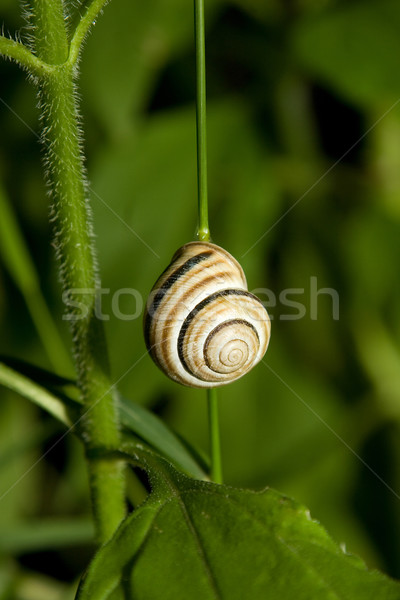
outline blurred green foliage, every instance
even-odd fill
[[[208,129],[210,221],[213,241],[225,247],[243,263],[250,290],[267,288],[275,294],[271,343],[264,362],[246,377],[220,391],[224,471],[227,484],[257,488],[271,486],[307,505],[338,542],[395,577],[400,577],[400,426],[400,101],[399,56],[400,4],[393,0],[285,0],[210,0],[207,4]],[[81,64],[80,95],[88,174],[103,287],[109,289],[102,302],[115,380],[124,396],[154,409],[172,428],[204,452],[208,444],[205,394],[170,383],[145,354],[140,318],[122,321],[112,315],[112,297],[119,288],[135,288],[144,298],[178,246],[194,237],[196,222],[196,183],[193,22],[192,4],[183,0],[153,0],[146,2],[112,0],[86,42]],[[73,584],[91,553],[89,533],[77,535],[74,542],[58,524],[58,543],[34,553],[29,533],[34,522],[85,517],[90,512],[85,469],[80,445],[69,435],[49,451],[63,432],[51,419],[24,400],[2,389],[0,408],[0,526],[14,524],[17,532],[29,523],[23,542],[0,545],[0,597],[26,600],[71,597],[71,590],[51,577]],[[48,219],[48,205],[37,136],[39,129],[34,89],[14,64],[1,61],[0,178],[22,228],[46,298],[67,347],[70,342],[62,305]],[[1,353],[52,368],[3,256],[0,273]],[[321,293],[317,298],[317,315],[312,314],[311,280],[315,276],[319,288],[333,288],[339,295],[339,320],[333,320],[331,297]],[[17,4],[2,0],[0,16],[10,34],[23,25]],[[296,310],[280,303],[279,294],[290,287],[305,291],[287,296],[305,305],[305,317],[295,320]],[[127,296],[120,303],[121,312],[138,313],[141,306]]]

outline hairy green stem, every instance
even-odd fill
[[[64,301],[71,309],[67,316],[71,323],[78,380],[83,402],[83,412],[80,424],[88,455],[89,469],[94,512],[99,542],[107,540],[125,515],[123,463],[106,461],[96,457],[96,451],[101,448],[112,450],[119,448],[120,438],[116,397],[110,385],[108,360],[103,325],[95,316],[96,295],[99,289],[99,281],[97,273],[87,189],[81,149],[82,142],[76,103],[76,93],[74,81],[74,65],[67,62],[69,50],[64,18],[62,0],[35,0],[33,12],[35,24],[35,50],[40,59],[58,67],[40,81],[39,91],[46,162],[46,172],[52,198],[52,218],[55,246],[60,265]]]
[[[46,74],[52,71],[52,67],[33,54],[25,45],[20,42],[7,38],[4,36],[0,36],[0,55],[16,61],[31,74],[40,78]]]
[[[87,6],[86,11],[81,17],[71,40],[68,62],[71,64],[76,64],[84,41],[90,29],[105,6],[110,0],[92,0],[92,2]]]

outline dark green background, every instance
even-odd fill
[[[243,265],[250,289],[269,288],[277,297],[287,287],[306,290],[292,299],[303,302],[307,313],[300,321],[281,317],[297,312],[279,303],[269,310],[273,318],[271,344],[263,363],[245,378],[220,390],[224,472],[227,484],[258,489],[269,485],[307,505],[336,540],[363,557],[369,565],[400,577],[399,423],[400,409],[400,285],[400,6],[397,0],[208,1],[207,10],[208,143],[210,219],[213,241],[229,250]],[[194,238],[196,223],[195,86],[192,3],[185,0],[112,0],[86,43],[81,64],[80,92],[82,121],[102,284],[111,291],[104,297],[103,312],[111,317],[106,324],[113,374],[123,395],[154,409],[169,425],[201,450],[207,451],[207,422],[205,394],[170,383],[146,357],[140,320],[122,321],[112,317],[111,298],[118,288],[136,288],[144,298],[178,246]],[[5,496],[0,502],[0,547],[4,572],[18,580],[18,599],[33,600],[33,583],[44,585],[43,600],[60,598],[64,588],[36,574],[42,571],[68,583],[79,575],[90,555],[89,546],[39,553],[20,546],[14,553],[1,531],[44,518],[90,514],[86,477],[80,445],[69,435]],[[48,206],[37,137],[39,128],[34,89],[14,64],[1,61],[0,177],[16,212],[40,276],[42,288],[67,345],[70,341],[62,306],[48,218]],[[61,432],[46,415],[22,399],[2,390],[0,409],[0,496],[59,438]],[[0,266],[0,352],[49,368],[49,362],[39,342],[23,300],[6,269]],[[310,277],[317,277],[318,288],[335,288],[340,298],[340,320],[333,320],[330,297],[319,295],[317,319],[310,319]],[[15,1],[2,0],[0,16],[10,34],[23,25]],[[119,306],[130,313],[138,307],[128,301]]]

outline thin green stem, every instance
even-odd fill
[[[207,147],[206,124],[206,81],[204,17],[204,0],[194,0],[195,16],[195,38],[196,60],[196,118],[197,140],[197,162],[198,184],[198,238],[207,242],[210,238],[210,233],[208,219],[208,201],[207,178]]]
[[[218,484],[223,482],[222,470],[221,451],[220,438],[219,417],[218,404],[217,391],[215,388],[207,389],[208,403],[208,413],[209,419],[210,441],[211,469],[211,480]]]
[[[198,240],[210,241],[210,232],[208,218],[207,158],[206,102],[206,76],[205,41],[204,0],[194,0],[195,28],[196,77],[196,116],[197,150],[198,198]],[[208,406],[210,441],[211,467],[211,479],[217,483],[222,483],[222,474],[217,393],[216,389],[209,389],[207,393],[208,397]]]
[[[76,64],[84,41],[91,27],[94,25],[97,18],[109,0],[93,0],[86,9],[86,11],[79,21],[71,40],[68,61],[70,65]]]
[[[71,327],[78,381],[83,403],[81,426],[87,452],[94,513],[99,542],[104,542],[112,535],[125,513],[123,467],[121,463],[105,461],[99,456],[98,449],[114,450],[120,446],[120,436],[116,398],[110,383],[108,359],[102,320],[96,318],[96,299],[100,284],[97,272],[86,180],[81,149],[82,145],[76,101],[76,91],[74,81],[74,66],[66,62],[69,52],[66,34],[62,0],[35,0],[33,11],[35,22],[35,49],[41,59],[58,66],[48,77],[44,78],[39,88],[39,96],[42,113],[43,139],[46,156],[46,168],[52,199],[52,220],[54,231],[54,243],[59,260],[64,302],[69,309],[68,317]]]

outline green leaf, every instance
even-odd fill
[[[22,360],[10,356],[0,355],[0,362],[32,380],[42,386],[51,391],[68,388],[68,393],[71,394],[71,402],[73,397],[72,391],[74,388],[77,392],[76,384],[74,380],[63,377],[52,372]]]
[[[121,421],[123,425],[139,436],[145,441],[150,444],[177,467],[183,470],[186,474],[199,479],[204,479],[206,475],[178,437],[156,416],[147,409],[125,398],[120,398],[121,417]]]
[[[52,316],[41,291],[38,273],[32,259],[11,204],[0,182],[0,255],[13,280],[23,296],[33,322],[49,358],[55,368],[62,372],[66,370],[72,372],[71,360],[65,348]]]
[[[400,25],[400,6],[398,0],[383,0],[378,2],[343,3],[334,9],[323,12],[317,17],[305,18],[294,31],[294,50],[296,58],[309,70],[323,81],[327,83],[352,100],[361,103],[377,102],[378,106],[385,100],[397,99],[400,93],[400,81],[392,75],[400,71],[400,39],[398,33]]]
[[[93,543],[94,539],[94,527],[92,521],[88,519],[79,518],[75,519],[52,519],[31,521],[26,523],[11,523],[7,525],[3,524],[0,533],[0,552],[5,553],[18,554],[31,551],[37,551],[40,549],[51,549]]]
[[[77,410],[81,404],[79,394],[74,381],[62,377],[23,361],[7,357],[0,356],[0,383],[24,396],[43,408],[68,426],[72,425],[71,415],[67,414],[67,407],[74,412],[74,416],[78,418]],[[123,397],[120,399],[121,421],[124,426],[149,444],[163,456],[188,475],[200,479],[204,479],[206,474],[184,444],[180,440],[157,416],[147,409]]]
[[[8,366],[0,361],[0,384],[18,393],[44,409],[66,425],[71,426],[73,421],[65,402],[59,397],[36,383],[24,375]]]
[[[309,600],[373,600],[377,599],[396,600],[400,599],[400,584],[375,571],[369,571],[360,559],[347,554],[333,541],[319,524],[311,519],[307,510],[290,499],[271,489],[257,492],[192,480],[177,473],[172,467],[137,448],[132,451],[135,463],[148,470],[152,476],[153,490],[147,501],[124,521],[110,542],[99,550],[79,588],[77,598],[81,600],[105,600],[124,589],[127,598],[138,600],[181,600],[250,599]]]

